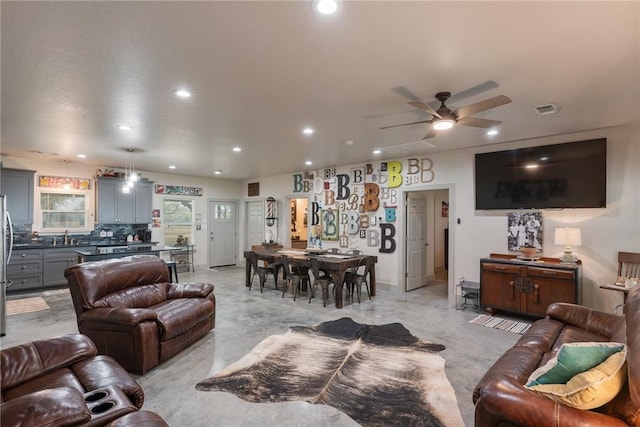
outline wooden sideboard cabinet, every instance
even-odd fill
[[[542,258],[536,261],[526,261],[518,259],[516,255],[491,254],[489,258],[480,259],[480,269],[481,305],[489,311],[497,310],[540,317],[544,317],[548,305],[554,302],[563,302],[580,303],[579,293],[581,286],[581,263],[569,264],[562,263],[556,258]]]

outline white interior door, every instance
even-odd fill
[[[250,250],[253,245],[258,245],[265,241],[264,233],[265,223],[264,212],[265,210],[263,201],[253,201],[246,204],[247,238],[246,246],[245,250]]]
[[[426,200],[423,195],[407,194],[407,216],[406,220],[407,228],[406,251],[407,255],[406,260],[406,280],[405,289],[409,291],[426,285],[426,251],[427,247],[426,232]]]
[[[229,265],[236,265],[237,234],[236,201],[218,201],[210,200],[208,208],[209,238],[208,252],[209,264],[210,267]]]
[[[424,235],[425,243],[425,255],[423,259],[425,266],[425,284],[434,279],[435,277],[435,249],[436,245],[435,238],[435,215],[436,211],[435,198],[436,191],[428,191],[426,194],[426,206],[424,224],[425,231]]]

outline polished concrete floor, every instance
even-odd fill
[[[356,426],[355,421],[331,407],[300,402],[266,403],[248,403],[228,393],[196,391],[195,384],[239,359],[267,336],[285,333],[290,326],[314,324],[347,316],[360,323],[377,324],[401,322],[414,336],[447,346],[441,354],[446,359],[446,373],[456,393],[459,407],[466,426],[473,426],[472,389],[483,374],[503,352],[517,341],[519,335],[469,324],[478,313],[447,306],[446,284],[440,280],[408,293],[379,290],[377,296],[360,304],[347,300],[343,309],[338,310],[332,305],[325,307],[319,299],[314,299],[310,305],[304,297],[293,302],[291,294],[281,299],[281,292],[275,290],[271,279],[262,295],[256,286],[250,292],[244,285],[244,268],[225,267],[217,269],[199,269],[194,273],[180,273],[180,282],[199,281],[214,283],[217,301],[216,328],[202,339],[167,362],[137,378],[145,392],[145,409],[156,411],[173,427],[223,426]],[[6,327],[7,335],[0,339],[2,348],[38,339],[77,332],[75,314],[68,292],[41,294],[52,309],[46,311],[9,316]]]

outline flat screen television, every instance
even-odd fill
[[[475,198],[477,210],[528,209],[561,208],[604,208],[606,204],[606,138],[486,153],[475,154]]]

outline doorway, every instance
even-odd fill
[[[237,220],[236,216],[237,206],[237,201],[219,200],[208,200],[208,214],[209,234],[208,255],[209,267],[215,267],[236,264],[237,243]]]
[[[295,248],[303,249],[307,247],[308,225],[308,198],[292,198],[288,200],[290,210],[289,225],[290,247]]]
[[[449,189],[436,189],[409,192],[405,192],[405,276],[405,291],[409,291],[436,283],[441,285],[448,283],[448,243],[449,213]]]
[[[251,250],[252,246],[262,244],[265,240],[265,210],[264,201],[251,201],[246,203],[246,228],[247,232],[246,237],[246,243],[245,250]]]

